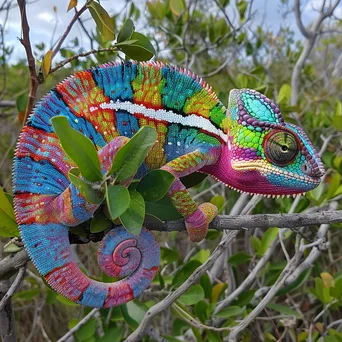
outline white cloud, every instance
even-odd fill
[[[53,21],[55,21],[55,17],[51,12],[47,12],[46,11],[39,13],[37,16],[37,18],[43,21],[50,23]]]

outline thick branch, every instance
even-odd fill
[[[210,225],[210,229],[223,230],[242,230],[256,228],[256,227],[263,228],[275,227],[284,228],[292,228],[310,225],[341,223],[342,221],[342,210],[336,211],[328,211],[305,214],[264,214],[237,216],[229,216],[221,215],[215,218]],[[15,254],[12,254],[0,261],[0,279],[9,274],[14,273],[28,261],[28,257],[25,250],[22,250]],[[176,220],[174,221],[168,221],[164,223],[155,223],[145,222],[144,226],[151,230],[160,231],[165,231],[169,232],[174,231],[185,231],[184,220]],[[96,235],[92,240],[97,241]],[[79,243],[76,240],[70,242]],[[83,244],[85,242],[80,240]]]
[[[293,228],[297,227],[327,223],[342,223],[342,210],[336,211],[327,211],[304,214],[264,214],[237,216],[233,216],[219,215],[213,220],[209,227],[211,229],[222,230],[226,229],[231,230],[252,229],[257,227],[262,228],[276,227],[283,228]],[[176,220],[174,221],[167,221],[164,223],[146,223],[145,226],[149,229],[159,231],[180,231],[185,230],[185,225],[183,220]]]

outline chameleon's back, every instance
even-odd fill
[[[158,140],[138,172],[138,177],[150,169],[158,168],[167,162],[194,150],[201,144],[212,145],[219,145],[226,139],[227,123],[225,109],[211,89],[202,80],[186,71],[157,63],[128,64],[108,64],[89,70],[80,72],[60,83],[39,102],[20,136],[15,155],[13,185],[14,190],[16,215],[24,244],[34,264],[52,287],[70,299],[86,305],[100,307],[118,305],[132,299],[148,286],[157,270],[159,262],[159,247],[151,234],[143,229],[139,240],[129,234],[122,228],[116,230],[117,234],[108,234],[99,255],[99,263],[103,270],[114,269],[108,273],[113,276],[126,276],[132,267],[120,259],[117,264],[110,265],[113,251],[117,246],[127,244],[128,249],[135,246],[143,252],[142,261],[133,260],[137,263],[134,274],[114,284],[102,284],[89,279],[82,273],[74,262],[70,250],[67,226],[76,225],[90,218],[98,207],[87,202],[81,197],[77,189],[69,184],[68,171],[75,166],[62,149],[50,121],[53,116],[60,115],[66,116],[71,126],[90,138],[98,150],[102,165],[108,164],[105,154],[101,153],[112,140],[120,136],[131,137],[141,126],[148,125],[155,127],[158,134]],[[114,240],[108,240],[114,235]]]

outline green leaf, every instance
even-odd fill
[[[18,112],[25,112],[27,106],[28,100],[28,96],[25,92],[24,94],[19,95],[16,100],[16,104]]]
[[[269,228],[264,234],[261,240],[261,245],[262,247],[261,252],[262,256],[267,250],[278,234],[278,228]]]
[[[57,300],[58,301],[63,304],[69,306],[78,306],[80,305],[76,303],[59,294],[58,294],[56,298]]]
[[[155,128],[148,126],[143,126],[126,144],[119,149],[114,158],[111,169],[108,174],[110,175],[115,173],[116,180],[120,181],[123,180],[128,179],[135,174],[137,170],[144,160],[146,156],[154,144],[157,138],[157,134]]]
[[[203,264],[209,257],[210,255],[210,250],[208,249],[202,249],[194,255],[191,259],[192,260],[197,260]]]
[[[127,231],[134,235],[139,235],[144,221],[145,213],[145,204],[144,199],[140,193],[134,190],[129,190],[130,200],[129,207],[124,213],[120,215],[120,219],[123,225]]]
[[[273,310],[281,313],[286,315],[293,316],[299,319],[301,318],[301,317],[298,312],[287,307],[282,305],[271,303],[270,303],[266,306],[269,308]]]
[[[152,215],[156,217],[161,220],[174,220],[182,218],[180,214],[175,208],[171,202],[170,198],[167,195],[160,200],[156,202],[150,202],[146,201],[146,214]]]
[[[8,199],[7,194],[4,192],[2,187],[0,187],[0,209],[8,216],[13,220],[15,221],[16,220],[15,217],[13,206]]]
[[[114,24],[108,13],[106,11],[100,4],[94,1],[92,1],[87,3],[87,7],[89,10],[95,22],[98,29],[102,35],[106,40],[111,41],[115,39],[114,28]]]
[[[20,236],[17,223],[0,208],[0,236],[5,237],[18,237]]]
[[[175,16],[179,16],[184,12],[185,8],[185,5],[183,0],[170,0],[169,5],[170,3],[170,8],[173,14],[177,15]]]
[[[134,32],[131,37],[131,40],[136,40],[136,42],[131,44],[127,46],[118,45],[119,49],[123,52],[130,58],[139,61],[146,61],[150,59],[156,54],[155,50],[153,46],[147,37],[140,33],[136,32]]]
[[[212,285],[209,277],[206,273],[202,275],[200,279],[200,284],[204,290],[205,294],[205,298],[206,298],[210,299],[212,294]]]
[[[332,296],[337,299],[342,299],[342,278],[338,278],[340,279],[335,280],[335,286],[329,290],[331,295]]]
[[[131,317],[129,312],[128,311],[127,304],[124,304],[120,306],[120,308],[121,312],[124,319],[128,324],[129,326],[135,330],[138,326],[139,324],[136,320]]]
[[[161,255],[160,259],[164,261],[164,262],[169,264],[179,260],[180,257],[177,251],[173,249],[170,249],[165,247],[161,247],[160,249]]]
[[[184,305],[191,305],[195,304],[199,301],[204,299],[204,291],[201,285],[195,285],[191,287],[179,298],[179,301]]]
[[[191,174],[180,178],[181,183],[187,188],[190,188],[196,186],[202,182],[208,175],[199,172],[195,172]]]
[[[165,17],[167,10],[167,9],[164,3],[158,0],[157,1],[150,2],[152,1],[147,1],[146,4],[151,15],[153,19],[154,18],[161,20]]]
[[[106,189],[106,200],[109,212],[112,220],[114,220],[122,215],[129,208],[131,200],[129,191],[128,190],[125,186],[121,185],[109,185]]]
[[[32,300],[32,299],[40,294],[41,290],[40,288],[33,288],[33,289],[21,291],[14,294],[12,298],[15,300],[24,300],[22,301],[28,300]]]
[[[250,261],[252,257],[250,255],[243,252],[239,252],[233,255],[228,259],[228,263],[232,265],[233,266],[238,266],[242,264],[246,263]]]
[[[102,211],[101,207],[100,209],[96,211],[91,221],[90,228],[90,232],[93,233],[98,233],[103,231],[111,227],[112,226],[112,222],[106,218],[106,217]]]
[[[179,271],[177,271],[172,280],[172,286],[177,286],[183,283],[201,264],[199,261],[195,260],[191,260],[185,264]]]
[[[95,341],[100,342],[120,342],[123,336],[125,328],[124,326],[122,326],[118,327],[110,328],[107,332],[106,330],[105,335]]]
[[[248,3],[244,0],[239,0],[237,4],[237,8],[240,16],[241,21],[245,20],[244,19],[245,13],[247,9],[248,5]]]
[[[95,318],[91,318],[91,319],[81,326],[75,333],[77,340],[81,341],[85,341],[95,335],[96,331],[97,324],[97,320]]]
[[[195,313],[196,315],[200,320],[203,324],[209,317],[209,315],[208,311],[209,305],[203,300],[201,300],[197,302],[195,306]]]
[[[342,102],[340,101],[339,100],[336,104],[336,107],[334,115],[332,121],[333,125],[337,130],[342,131]]]
[[[250,240],[251,244],[251,245],[256,252],[258,254],[262,254],[262,249],[261,240],[255,236],[251,236]]]
[[[245,290],[247,291],[243,291],[231,304],[233,306],[238,306],[242,307],[247,305],[250,304],[253,298],[256,291],[257,290]]]
[[[18,246],[14,243],[9,243],[11,244],[6,245],[4,249],[4,252],[9,253],[15,253],[22,249],[24,247],[20,247]]]
[[[68,176],[72,184],[76,186],[80,191],[81,194],[86,198],[88,202],[95,204],[101,204],[104,199],[104,193],[100,191],[93,188],[93,185],[84,180],[80,178],[79,179],[80,171],[78,168],[73,168],[68,171]]]
[[[214,204],[217,208],[219,213],[222,213],[223,210],[225,205],[225,201],[224,197],[220,195],[215,195],[217,196],[213,196],[210,200],[210,203]]]
[[[332,178],[330,182],[327,194],[327,199],[330,199],[334,197],[336,192],[338,189],[341,183],[341,176],[340,174],[336,172]],[[342,121],[342,116],[341,119]]]
[[[290,85],[285,83],[281,86],[281,87],[279,91],[278,98],[278,103],[283,103],[289,105],[290,103],[292,89]]]
[[[145,175],[141,180],[136,190],[143,196],[146,201],[152,202],[156,202],[162,199],[166,194],[173,182],[176,177],[169,172],[164,170],[153,170]]]
[[[57,116],[52,118],[51,119],[52,125],[56,134],[60,140],[60,143],[63,149],[70,158],[75,162],[84,178],[91,182],[101,181],[103,177],[102,175],[100,163],[96,149],[90,139],[89,139],[81,133],[73,129],[70,125],[67,118],[64,116]]]
[[[117,38],[117,42],[120,43],[130,39],[135,29],[134,25],[131,19],[127,19],[120,30]]]
[[[239,316],[243,314],[245,312],[246,308],[245,307],[233,306],[229,306],[231,307],[227,307],[219,311],[215,316],[224,318],[228,318],[234,316]]]

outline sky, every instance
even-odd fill
[[[32,3],[27,6],[27,16],[29,21],[31,41],[33,45],[44,41],[48,47],[60,37],[51,37],[57,20],[57,27],[56,31],[60,34],[64,31],[73,16],[73,11],[65,12],[68,6],[69,0],[28,0]],[[297,39],[302,38],[297,28],[293,13],[284,20],[282,16],[281,10],[280,0],[254,0],[254,5],[253,7],[256,12],[253,21],[253,26],[257,26],[264,21],[263,26],[275,32],[277,32],[281,26],[288,26],[292,28]],[[10,12],[5,29],[5,38],[6,44],[14,47],[14,51],[12,61],[13,62],[25,56],[24,49],[16,38],[21,36],[21,27],[19,9],[14,7]],[[317,14],[316,10],[321,4],[323,0],[302,0],[303,6],[302,12],[304,24],[310,24]],[[124,7],[124,0],[102,0],[101,4],[110,14],[119,13]],[[76,23],[69,35],[69,40],[78,37],[81,44],[85,49],[89,48],[89,41],[82,31],[78,23]],[[147,17],[147,9],[145,4],[145,0],[136,0],[135,2],[142,11],[141,15]],[[90,17],[90,13],[86,13],[81,17],[85,19],[90,18],[86,22],[87,27],[94,28],[94,24]],[[136,23],[137,30],[143,33],[146,22]],[[337,16],[342,19],[342,1],[336,12]],[[0,25],[4,24],[4,12],[0,12]],[[83,5],[84,1],[79,0],[78,8]],[[293,0],[289,0],[289,7],[293,6]],[[57,9],[57,16],[54,10],[55,6]]]

